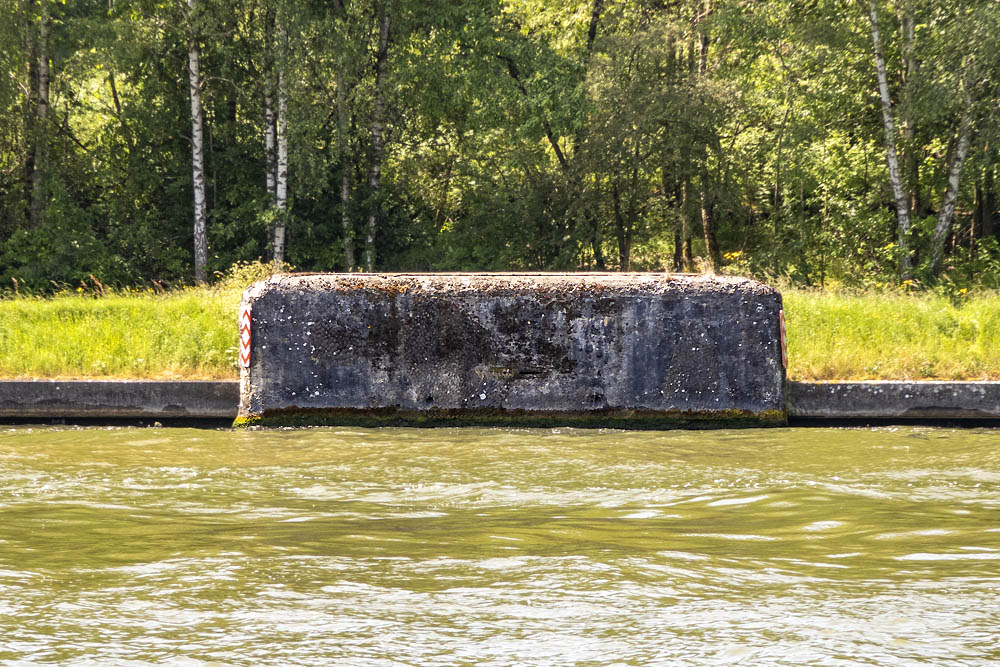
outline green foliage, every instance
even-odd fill
[[[242,291],[254,283],[268,278],[276,274],[293,272],[296,268],[284,262],[276,266],[273,262],[264,262],[260,260],[242,261],[234,263],[226,272],[217,272],[213,289],[224,292]]]
[[[696,255],[707,255],[702,212],[712,223],[727,270],[809,286],[893,284],[899,256],[867,14],[859,3],[699,0],[668,3],[531,0],[368,0],[350,3],[202,0],[190,17],[184,3],[130,0],[44,4],[51,17],[51,116],[42,124],[36,117],[39,2],[1,0],[0,64],[0,283],[48,291],[94,277],[111,286],[190,281],[192,245],[190,116],[186,66],[189,39],[197,39],[202,57],[210,272],[270,255],[270,233],[279,219],[288,224],[287,260],[306,270],[347,270],[361,264],[368,214],[376,214],[375,254],[378,267],[385,270],[672,269],[687,243]],[[878,2],[907,187],[914,195],[916,285],[954,291],[996,285],[1000,261],[997,115],[1000,74],[1000,5],[973,1],[913,0],[915,71],[907,72],[901,5]],[[288,95],[289,209],[279,215],[266,188],[263,99],[282,72]],[[972,99],[973,139],[941,270],[929,272],[929,245],[955,145],[963,90]],[[379,7],[392,18],[384,71],[385,147],[378,193],[369,186]],[[43,173],[44,215],[31,223],[32,177],[36,148],[50,156]],[[346,266],[344,217],[355,250],[354,266]]]

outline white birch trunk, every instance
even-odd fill
[[[196,39],[192,37],[189,43],[189,57],[188,72],[191,107],[192,135],[192,161],[194,208],[194,271],[196,283],[201,284],[206,281],[207,249],[206,226],[206,198],[204,168],[204,140],[203,129],[204,123],[200,92],[201,81],[200,77],[199,50]],[[188,0],[188,6],[192,16],[196,8],[196,0]]]
[[[265,145],[266,173],[266,186],[269,197],[270,206],[273,206],[276,199],[276,138],[275,115],[273,103],[273,97],[269,89],[264,96]]]
[[[902,120],[902,129],[904,144],[902,161],[906,176],[904,178],[909,181],[909,211],[916,216],[921,209],[917,153],[914,143],[916,133],[915,114],[913,107],[913,80],[916,74],[917,62],[915,56],[915,21],[912,0],[908,0],[903,4],[901,21],[902,39],[904,114]]]
[[[953,160],[949,170],[948,185],[946,193],[940,209],[931,242],[930,274],[934,277],[938,273],[944,252],[944,244],[951,227],[960,184],[961,169],[968,152],[970,140],[971,112],[971,102],[966,95],[959,129],[958,142]]]
[[[898,242],[900,249],[899,277],[902,282],[912,277],[912,263],[908,237],[911,224],[908,199],[903,188],[896,145],[896,132],[893,117],[884,56],[880,36],[878,24],[877,9],[875,0],[870,0],[870,10],[871,30],[881,103],[886,145],[889,178],[897,213]]]
[[[714,215],[708,192],[708,174],[707,157],[711,147],[706,142],[705,153],[701,160],[700,187],[700,203],[703,232],[705,242],[707,258],[713,272],[719,269],[721,265],[721,257],[718,245]],[[699,30],[698,43],[699,54],[698,59],[698,71],[699,79],[707,74],[707,62],[709,46],[709,37],[703,25]],[[713,11],[711,0],[705,0],[703,17],[709,17]]]
[[[373,203],[369,212],[366,229],[365,270],[369,272],[373,271],[375,255],[375,241],[377,214],[380,207],[379,199],[380,176],[383,146],[383,127],[384,105],[382,86],[383,71],[388,52],[389,25],[390,21],[388,12],[383,1],[381,8],[379,41],[375,69],[375,78],[371,146],[371,158],[368,183]]]
[[[343,235],[344,265],[345,270],[349,271],[353,269],[355,264],[354,239],[353,226],[350,215],[350,177],[348,163],[347,115],[343,72],[338,70],[336,83],[337,87],[338,141],[338,150],[341,166],[341,219]]]
[[[38,37],[38,72],[35,134],[34,159],[31,181],[32,186],[31,195],[30,219],[33,228],[40,223],[46,202],[45,177],[48,133],[47,126],[50,104],[49,36],[51,21],[45,0],[41,1],[41,13]]]
[[[276,199],[276,174],[277,170],[276,135],[276,118],[274,104],[274,70],[273,35],[274,21],[273,16],[269,11],[265,17],[265,77],[263,106],[264,116],[265,166],[266,186],[269,197],[268,207],[273,207]]]
[[[277,144],[277,166],[275,188],[275,206],[277,214],[275,221],[273,240],[273,258],[276,270],[284,261],[286,228],[288,157],[287,116],[287,83],[284,71],[285,62],[283,57],[279,59],[278,76]],[[282,56],[284,56],[287,34],[283,25],[279,31],[282,48]]]

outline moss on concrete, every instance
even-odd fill
[[[612,428],[639,430],[737,428],[787,425],[787,418],[784,412],[771,410],[760,413],[738,410],[726,410],[708,413],[661,412],[644,410],[602,410],[575,412],[556,412],[496,409],[426,410],[407,410],[392,408],[363,409],[330,408],[320,409],[290,408],[267,411],[260,415],[236,418],[234,428],[255,427],[326,426],[388,427],[393,426],[426,427],[453,426],[494,426],[551,428],[555,427]]]

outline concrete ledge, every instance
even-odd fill
[[[1000,382],[953,382],[860,381],[827,383],[809,382],[787,382],[788,417],[818,419],[972,419],[977,420],[1000,419]]]
[[[0,381],[0,420],[35,419],[231,419],[236,416],[239,391],[238,381],[158,381],[134,380],[89,381]],[[933,382],[871,381],[867,382],[788,382],[786,390],[791,418],[836,422],[867,419],[891,421],[919,420],[1000,421],[1000,382]],[[502,422],[499,415],[486,412],[476,415],[439,412],[414,413],[392,410],[361,414],[348,410],[329,415],[331,423],[461,425],[464,417],[470,423]],[[664,421],[663,416],[635,411],[591,415],[601,424],[626,428],[654,428]],[[567,422],[567,415],[521,415],[523,423],[545,427]],[[699,420],[689,419],[687,426],[700,426]],[[311,415],[308,423],[313,423],[317,415]]]
[[[181,418],[187,419],[232,418],[236,416],[239,397],[239,383],[235,381],[163,381],[123,380],[97,381],[31,380],[25,381],[0,381],[0,419],[35,418],[49,419],[98,418],[106,419]]]

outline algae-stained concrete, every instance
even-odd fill
[[[1000,419],[1000,382],[990,381],[975,382],[927,381],[916,382],[901,381],[820,382],[789,382],[787,388],[790,414],[795,417],[818,419],[963,419],[986,420]]]
[[[743,278],[656,274],[331,274],[277,276],[254,285],[244,294],[243,307],[252,309],[250,365],[242,371],[238,424],[509,424],[659,427],[710,424],[772,424],[785,422],[784,376],[779,339],[780,294],[772,288]]]
[[[102,418],[116,419],[167,418],[195,419],[232,418],[237,412],[236,408],[238,393],[237,383],[232,381],[67,380],[0,380],[0,419],[39,418],[47,419]]]

